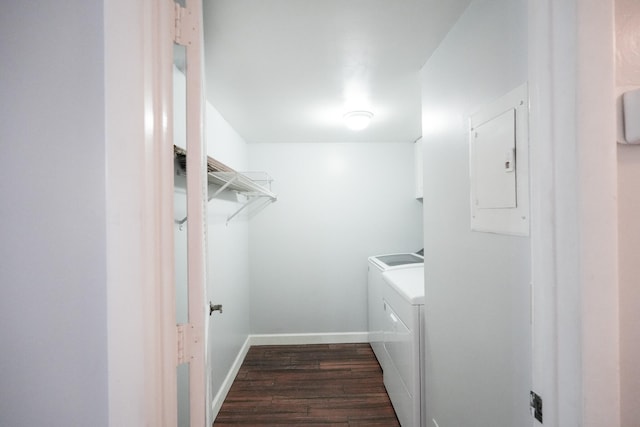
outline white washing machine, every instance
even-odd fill
[[[385,313],[385,319],[383,329],[383,344],[387,358],[383,373],[384,383],[400,423],[404,427],[426,427],[425,414],[425,388],[423,371],[424,349],[424,340],[422,336],[424,313],[424,268],[414,268],[387,271],[382,274],[385,285],[382,289],[382,295]]]
[[[422,268],[424,260],[422,256],[416,253],[396,253],[368,257],[368,324],[369,342],[383,370],[384,370],[388,359],[388,354],[384,348],[383,337],[383,327],[385,323],[385,313],[382,292],[385,282],[382,276],[384,272],[406,269]]]

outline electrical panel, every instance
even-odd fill
[[[527,88],[523,85],[494,102],[482,108],[470,117],[470,132],[469,136],[470,154],[471,230],[478,231],[519,235],[529,235],[528,144],[528,111]]]

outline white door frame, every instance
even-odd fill
[[[111,0],[104,3],[106,176],[107,198],[107,304],[109,411],[109,425],[114,427],[131,426],[152,426],[173,427],[177,425],[176,371],[178,347],[175,311],[173,212],[173,75],[172,71],[175,12],[173,0]],[[189,241],[190,317],[192,326],[185,342],[185,352],[191,361],[191,426],[205,426],[204,321],[205,258],[204,211],[205,207],[204,152],[202,145],[202,118],[201,1],[188,1],[195,26],[191,28],[197,35],[187,51],[195,74],[188,83],[191,95],[188,110],[193,122],[188,131],[189,167]]]
[[[533,332],[533,387],[544,399],[545,426],[619,426],[617,283],[617,225],[615,195],[615,134],[613,60],[613,1],[591,0],[529,0],[531,129]],[[172,0],[114,0],[105,3],[105,71],[107,158],[107,290],[109,374],[109,417],[111,426],[142,425],[175,427],[175,357],[176,337],[173,295],[172,183],[173,166],[163,117],[171,117],[164,90],[171,81],[169,47],[165,34],[171,31]],[[202,176],[193,175],[188,192],[196,197],[189,205],[189,245],[196,257],[189,269],[190,276],[204,292],[204,208]],[[202,385],[192,408],[192,425],[204,426],[204,373],[192,383]],[[204,161],[200,127],[199,145],[188,149],[191,171]],[[204,362],[204,333],[196,328],[192,337],[200,341],[193,353]],[[204,303],[193,302],[195,313],[200,312],[204,320]],[[194,317],[194,324],[205,325]],[[123,37],[127,31],[134,37]]]
[[[185,77],[186,81],[186,118],[187,208],[188,225],[187,230],[187,248],[188,324],[178,326],[178,339],[182,348],[178,353],[178,363],[189,363],[189,381],[190,423],[191,427],[204,427],[206,422],[206,387],[205,304],[206,274],[206,228],[207,172],[206,153],[203,136],[204,123],[203,58],[203,17],[201,0],[186,0],[184,9],[175,3],[174,15],[176,24],[173,41],[185,47],[186,57]]]
[[[544,426],[619,426],[618,320],[616,174],[613,1],[591,0],[556,1],[552,0],[529,0],[529,61],[531,114],[530,123],[532,218],[533,389],[543,397]]]
[[[167,117],[171,103],[170,92],[172,77],[171,68],[172,60],[171,45],[172,9],[168,1],[144,0],[113,0],[104,3],[106,176],[107,246],[107,305],[109,410],[109,425],[114,427],[131,426],[158,426],[175,427],[177,418],[175,359],[176,348],[173,252],[173,154],[171,138],[162,117]]]

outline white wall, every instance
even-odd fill
[[[413,143],[370,144],[362,143],[322,144],[249,144],[250,169],[267,171],[274,179],[273,188],[279,199],[250,220],[251,322],[252,332],[257,334],[362,332],[367,330],[366,299],[367,257],[375,254],[414,251],[422,248],[421,205],[414,197],[413,168]]]
[[[103,1],[73,0],[62,7],[58,2],[3,2],[0,13],[0,54],[4,57],[0,82],[1,117],[0,137],[3,165],[0,169],[0,260],[0,280],[3,296],[0,300],[0,425],[13,427],[42,425],[57,426],[108,426],[107,380],[106,232],[105,227],[105,157]]]
[[[214,399],[223,399],[225,396],[217,396],[234,361],[250,333],[248,226],[246,215],[239,215],[226,225],[226,218],[242,205],[232,200],[217,197],[208,203],[207,288],[207,300],[223,306],[223,314],[216,312],[209,319],[208,330],[207,369],[209,393],[209,403]],[[206,137],[208,155],[239,171],[247,171],[247,147],[245,142],[211,104],[207,103],[206,116]]]
[[[480,107],[491,102],[527,81],[527,3],[523,0],[477,0],[471,4],[423,68],[424,220],[426,291],[426,370],[428,423],[435,418],[440,427],[470,426],[503,427],[532,425],[527,403],[531,379],[529,311],[530,293],[529,238],[474,232],[470,231],[468,132],[468,117]]]
[[[619,236],[620,330],[621,426],[635,426],[640,418],[640,336],[640,265],[637,261],[637,256],[640,251],[640,226],[638,220],[640,209],[640,194],[638,190],[640,179],[640,147],[618,145],[618,182]],[[617,53],[617,85],[619,93],[627,90],[640,88],[640,53],[634,48],[640,35],[640,3],[633,0],[616,0]]]

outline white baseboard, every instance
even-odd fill
[[[248,336],[238,354],[232,365],[212,403],[212,418],[215,420],[230,389],[251,345],[251,336]]]
[[[317,333],[295,334],[265,334],[249,335],[245,341],[220,388],[212,402],[212,416],[214,420],[217,416],[228,393],[239,370],[251,346],[274,345],[294,345],[317,344],[358,343],[369,343],[369,336],[367,332],[353,332],[351,333]]]
[[[365,343],[369,342],[369,336],[367,332],[351,332],[349,333],[316,333],[294,334],[258,334],[249,336],[250,344],[255,346],[268,345],[294,345],[317,344],[355,343]]]

